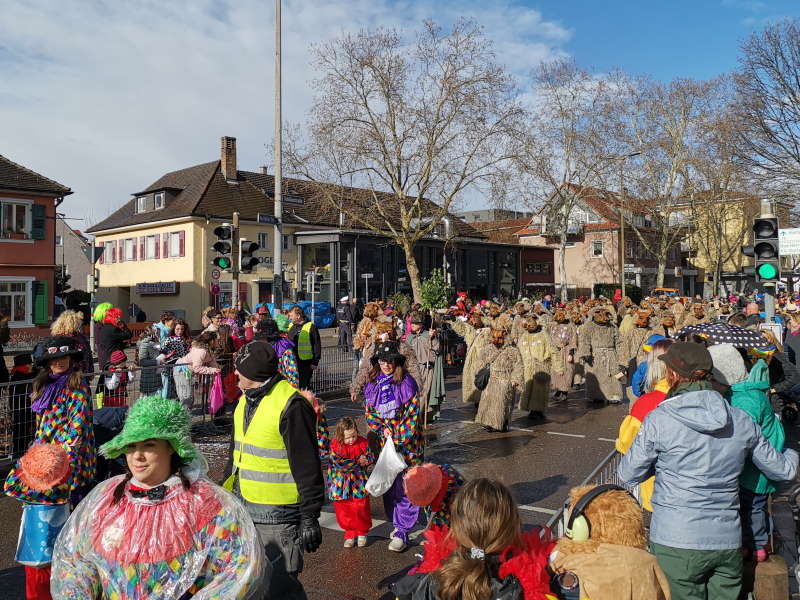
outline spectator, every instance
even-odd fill
[[[176,319],[161,349],[161,355],[157,358],[170,367],[165,368],[162,374],[162,382],[163,386],[162,393],[163,397],[172,399],[177,398],[177,393],[175,388],[174,367],[178,360],[184,356],[190,351],[192,340],[188,324],[184,320]]]
[[[355,320],[352,307],[349,301],[349,296],[343,296],[340,300],[339,304],[336,309],[336,318],[339,325],[339,330],[338,345],[343,347],[348,350],[353,345],[353,335],[355,324]]]
[[[163,344],[167,338],[175,323],[176,318],[174,312],[170,311],[166,311],[161,314],[160,321],[154,324],[159,334],[159,344]]]
[[[289,313],[289,317],[293,323],[288,334],[289,339],[295,344],[295,351],[297,356],[300,389],[309,389],[313,371],[317,368],[321,357],[321,341],[318,329],[314,324],[308,321],[302,307],[294,306]]]
[[[214,375],[221,372],[211,349],[212,345],[217,338],[217,333],[210,331],[203,331],[192,343],[190,351],[184,356],[179,359],[173,372],[178,399],[190,409],[194,403],[192,384],[193,375]]]
[[[33,361],[30,353],[22,353],[14,356],[12,369],[10,375],[10,380],[12,384],[9,389],[9,402],[12,424],[12,456],[16,457],[23,454],[33,438],[36,425],[36,420],[32,412],[30,396],[32,389],[31,380],[35,378],[36,372],[33,368]]]
[[[98,364],[102,370],[108,362],[111,353],[118,350],[124,352],[128,340],[132,339],[132,334],[123,320],[121,310],[117,308],[110,308],[106,311],[103,321],[97,340],[98,350],[97,354]]]
[[[757,329],[759,324],[764,322],[764,320],[760,315],[760,311],[758,303],[754,302],[749,302],[745,307],[745,314],[747,317],[747,321],[746,328],[752,328]]]
[[[50,331],[52,336],[61,335],[70,337],[75,339],[76,343],[82,354],[79,366],[80,370],[85,374],[93,372],[93,357],[89,342],[83,333],[83,317],[82,313],[76,311],[68,310],[61,313],[57,319],[51,324]]]
[[[211,320],[209,316],[209,312],[210,313],[216,309],[212,306],[208,306],[201,312],[201,326],[204,331],[211,323]]]
[[[788,357],[791,362],[797,366],[800,355],[800,312],[791,312],[789,315],[785,337],[785,345]]]
[[[747,326],[748,317],[743,313],[736,313],[729,318],[727,322],[730,325],[743,328]]]
[[[219,328],[223,321],[223,316],[220,310],[213,309],[206,314],[209,320],[209,324],[205,327],[204,332],[217,332]]]
[[[137,343],[135,362],[141,368],[139,384],[139,391],[145,395],[150,395],[160,391],[164,388],[162,378],[157,368],[164,358],[159,359],[162,353],[161,348],[159,324],[154,324],[143,330]]]
[[[10,330],[9,326],[10,316],[0,313],[0,385],[9,381],[9,373],[4,358],[4,346],[8,344],[10,340]]]
[[[259,321],[256,327],[255,338],[260,341],[265,341],[271,344],[278,358],[278,368],[281,375],[294,387],[299,389],[299,377],[296,358],[294,348],[294,343],[281,333],[276,322],[272,319],[266,319]]]
[[[719,393],[713,390],[709,378],[712,368],[712,357],[704,346],[689,342],[674,343],[660,358],[666,363],[670,391],[667,398],[644,422],[630,450],[622,459],[618,468],[619,478],[631,486],[640,483],[655,473],[656,479],[652,500],[653,514],[650,530],[651,549],[668,579],[674,598],[713,598],[717,600],[737,600],[742,582],[741,530],[738,509],[739,476],[749,455],[756,466],[772,480],[779,481],[795,478],[799,456],[790,449],[781,454],[772,447],[746,412],[729,405]]]

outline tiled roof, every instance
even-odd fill
[[[70,188],[61,184],[12,161],[0,154],[0,189],[8,189],[24,191],[49,192],[62,196],[68,195],[73,193]]]
[[[519,219],[513,219],[484,222],[475,222],[471,223],[472,226],[487,236],[490,241],[494,242],[512,244],[518,244],[519,240],[516,234],[522,228],[526,227],[530,222],[531,218],[521,218]]]
[[[226,217],[238,210],[242,220],[255,220],[258,213],[273,214],[274,177],[267,174],[238,170],[238,180],[234,183],[225,180],[218,160],[178,171],[168,173],[146,188],[143,193],[164,189],[178,190],[177,194],[166,202],[165,209],[135,213],[135,197],[130,200],[112,215],[86,231],[93,232],[187,216]],[[284,177],[282,189],[284,200],[283,211],[285,223],[363,229],[363,225],[346,216],[342,225],[338,212],[319,190],[318,184]],[[337,194],[346,195],[352,211],[367,215],[375,214],[374,225],[380,227],[383,223],[372,207],[372,191],[355,188],[341,188],[330,186]],[[460,219],[451,215],[456,235],[463,237],[486,238],[480,232]],[[394,195],[378,192],[378,196],[389,206],[397,201]],[[433,211],[439,208],[431,202],[423,199],[423,205]],[[302,202],[292,203],[290,196],[298,198]]]

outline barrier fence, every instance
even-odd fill
[[[84,379],[89,388],[95,409],[132,406],[139,397],[160,393],[176,399],[191,407],[194,428],[213,433],[213,419],[223,413],[229,412],[240,395],[230,361],[219,361],[225,399],[224,409],[213,416],[210,409],[211,391],[216,375],[192,373],[185,367],[167,364],[156,367],[134,367],[125,372],[124,376],[119,372],[103,372],[84,374]],[[31,379],[0,384],[0,458],[13,459],[22,455],[33,440],[36,426],[35,414],[30,409]],[[343,347],[327,347],[322,349],[322,357],[318,367],[313,373],[310,386],[316,395],[329,395],[348,390],[357,363],[355,354]]]

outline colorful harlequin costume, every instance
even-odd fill
[[[404,478],[404,488],[407,496],[413,504],[424,508],[429,527],[450,527],[450,506],[455,495],[465,482],[464,478],[455,468],[448,464],[437,465],[429,463],[413,467],[406,472]]]
[[[54,597],[67,600],[102,597],[117,600],[235,599],[260,597],[264,556],[255,527],[245,508],[231,495],[205,477],[206,463],[189,438],[190,418],[185,408],[175,401],[153,396],[140,399],[130,412],[122,433],[101,448],[101,452],[110,459],[120,456],[130,444],[148,439],[163,439],[168,441],[185,466],[180,470],[189,488],[178,475],[172,475],[160,485],[149,487],[130,477],[119,476],[100,483],[76,509],[60,534],[54,551],[51,584]],[[125,486],[119,501],[114,502],[114,491],[120,485]]]
[[[330,444],[328,475],[328,494],[333,503],[338,524],[344,531],[344,539],[350,539],[360,536],[366,536],[372,525],[369,496],[365,488],[368,477],[367,466],[375,461],[366,438],[359,436],[351,446],[334,439]],[[367,461],[367,465],[359,465],[358,458],[365,455]]]

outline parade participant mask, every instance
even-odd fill
[[[729,314],[731,311],[730,306],[728,305],[722,305],[720,309],[721,314]]]
[[[484,328],[483,318],[477,313],[472,313],[468,321],[471,326],[476,329]]]
[[[610,313],[605,310],[596,310],[593,315],[593,319],[596,323],[601,324],[607,324],[610,320]]]
[[[558,323],[566,323],[568,320],[566,312],[564,309],[558,309],[554,311],[553,320]]]
[[[640,328],[648,328],[650,324],[650,312],[638,312],[635,325]]]
[[[505,345],[506,332],[504,330],[496,329],[492,329],[491,334],[491,340],[492,344],[499,348]]]
[[[573,322],[578,325],[580,325],[581,324],[583,319],[581,314],[578,312],[576,312],[572,314],[572,316]]]
[[[630,297],[626,296],[623,302],[625,307],[630,307],[633,303]]]
[[[695,317],[698,318],[703,318],[705,315],[704,307],[703,306],[699,304],[695,304],[693,308],[693,312]]]
[[[524,328],[530,333],[534,333],[540,330],[541,326],[538,321],[535,317],[529,316],[524,319],[523,324]]]
[[[494,305],[490,307],[489,312],[489,317],[493,319],[497,318],[501,313],[500,308],[495,305]]]
[[[534,312],[539,315],[544,313],[546,311],[545,310],[542,304],[536,304],[534,307]]]
[[[662,319],[661,321],[661,325],[665,328],[674,328],[675,326],[675,317],[672,315],[665,315]]]

